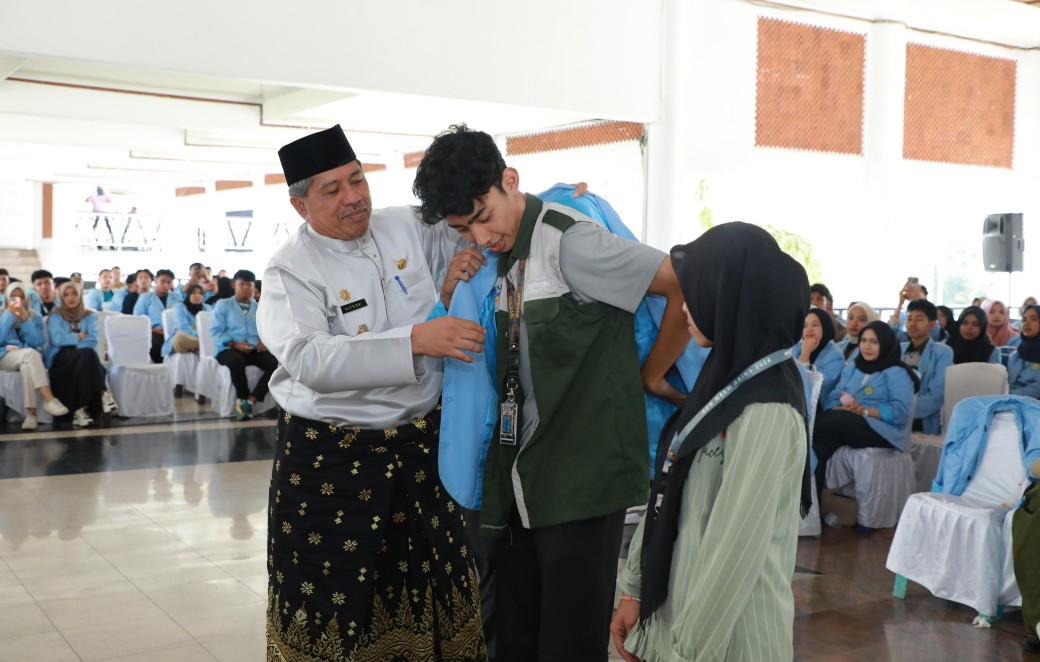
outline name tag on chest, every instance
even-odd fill
[[[343,314],[349,313],[368,306],[366,299],[359,299],[359,300],[347,303],[340,306],[340,309]]]

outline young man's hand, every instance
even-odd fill
[[[469,247],[453,256],[449,264],[448,270],[441,288],[441,299],[446,308],[450,307],[451,299],[455,289],[460,281],[468,282],[487,261],[483,255],[477,248]]]

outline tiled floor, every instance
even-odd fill
[[[200,660],[251,661],[264,659],[264,615],[266,595],[264,511],[274,445],[274,421],[262,420],[242,424],[215,419],[186,399],[179,402],[179,422],[145,426],[121,424],[113,429],[21,434],[13,423],[0,428],[0,661],[115,660],[169,661]],[[1014,611],[988,631],[971,627],[971,609],[936,599],[912,583],[905,602],[891,599],[892,575],[883,568],[892,532],[857,533],[854,529],[826,529],[822,538],[799,542],[795,628],[796,660],[888,660],[1040,660],[1020,651],[1022,620]]]

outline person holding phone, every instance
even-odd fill
[[[905,302],[928,298],[928,289],[920,283],[918,277],[909,276],[899,293],[899,302],[889,320],[889,324],[897,335],[897,339],[901,342],[909,339],[906,333],[906,314],[903,310]],[[938,329],[932,329],[932,340],[938,340]]]

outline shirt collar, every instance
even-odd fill
[[[516,261],[529,257],[533,231],[537,220],[540,216],[544,205],[540,199],[530,194],[525,194],[525,209],[521,219],[514,245],[505,259],[499,259],[499,275],[506,275]]]
[[[324,247],[338,252],[349,253],[362,252],[363,246],[372,244],[371,226],[371,222],[363,235],[356,240],[342,240],[329,237],[320,234],[316,231],[307,223],[305,231],[310,238],[318,244]]]

